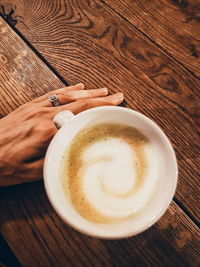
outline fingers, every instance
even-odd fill
[[[48,95],[49,96],[52,94],[58,94],[69,91],[82,90],[84,90],[84,85],[83,83],[79,83],[79,84],[72,86],[65,87],[51,91],[31,101],[33,103],[40,103],[42,101],[47,100],[49,103],[48,99]]]
[[[118,94],[110,95],[110,96],[94,98],[86,99],[79,100],[72,103],[61,106],[54,108],[54,115],[56,115],[59,111],[68,110],[72,111],[75,114],[88,109],[100,106],[113,105],[115,106],[121,104],[124,98],[122,93],[116,93]]]
[[[71,102],[74,101],[82,99],[92,98],[106,96],[108,93],[108,89],[106,88],[99,88],[101,89],[83,90],[64,90],[59,92],[58,97],[60,104],[63,105]],[[48,107],[52,107],[52,103],[46,98],[46,99],[42,101],[39,103],[41,106]]]

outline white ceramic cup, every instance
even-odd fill
[[[61,128],[55,136],[49,146],[46,154],[44,166],[44,182],[47,194],[50,201],[55,210],[62,219],[68,224],[77,230],[85,234],[99,238],[110,239],[116,239],[130,237],[142,232],[154,224],[164,213],[167,209],[174,195],[177,183],[178,169],[175,154],[171,144],[166,136],[160,128],[151,120],[140,113],[127,108],[119,107],[105,106],[87,110],[75,116],[69,112],[63,112],[57,115],[54,120]],[[66,149],[70,144],[75,135],[83,128],[99,123],[105,123],[108,122],[122,123],[136,128],[146,135],[153,144],[158,148],[160,157],[162,157],[164,164],[162,167],[162,173],[158,187],[151,202],[140,213],[140,215],[118,223],[98,224],[91,222],[81,217],[67,198],[62,186],[60,171],[61,161]]]

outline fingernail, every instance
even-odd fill
[[[115,105],[116,105],[120,104],[123,100],[124,97],[122,93],[118,93],[111,96],[113,97],[112,103]]]
[[[84,84],[83,83],[79,83],[75,86],[80,86],[84,87]]]
[[[118,93],[114,95],[115,97],[115,98],[119,99],[123,99],[124,98],[123,93]]]
[[[101,88],[101,91],[107,94],[108,94],[108,89],[106,88]]]

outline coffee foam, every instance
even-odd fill
[[[63,180],[66,191],[72,203],[81,216],[91,221],[101,223],[107,223],[121,220],[136,214],[147,205],[151,198],[155,189],[159,176],[158,164],[155,161],[156,154],[153,147],[147,138],[135,128],[119,124],[114,124],[110,123],[93,126],[80,132],[74,139],[64,158]]]

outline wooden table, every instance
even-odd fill
[[[138,236],[119,241],[99,240],[85,236],[71,229],[60,220],[50,205],[44,190],[43,182],[28,184],[0,189],[0,257],[7,266],[153,266],[199,266],[199,218],[200,212],[198,199],[199,193],[199,141],[200,61],[200,0],[134,0],[58,0],[0,0],[0,12],[5,21],[0,18],[0,117],[4,116],[20,105],[50,90],[69,84],[84,82],[87,88],[108,87],[111,93],[122,91],[125,95],[125,106],[141,112],[158,123],[171,140],[177,155],[179,167],[179,178],[177,190],[173,201],[164,216],[151,228]]]

